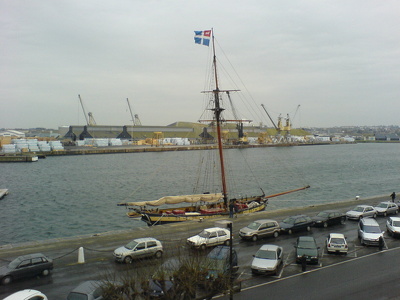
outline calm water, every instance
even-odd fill
[[[0,244],[4,244],[95,233],[129,228],[146,225],[125,216],[126,208],[117,206],[117,202],[151,200],[167,195],[188,194],[193,192],[193,186],[197,181],[197,173],[200,157],[210,155],[211,151],[183,151],[176,152],[116,154],[49,157],[36,163],[18,163],[0,164],[0,188],[9,188],[10,194],[0,201]],[[345,200],[356,196],[365,197],[388,194],[399,189],[400,144],[351,144],[349,145],[335,145],[249,149],[234,149],[226,151],[226,159],[233,163],[229,165],[230,173],[240,175],[234,180],[232,194],[258,194],[260,185],[268,195],[310,184],[312,189],[271,199],[268,209]]]

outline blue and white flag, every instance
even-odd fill
[[[201,44],[207,46],[209,46],[211,35],[211,30],[206,30],[204,31],[193,31],[195,32],[195,36],[194,39],[196,44]]]

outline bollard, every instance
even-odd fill
[[[78,263],[81,264],[85,263],[84,252],[84,248],[82,247],[80,247],[78,251]]]

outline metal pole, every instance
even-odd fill
[[[228,225],[230,233],[230,241],[229,246],[230,250],[229,261],[230,265],[229,274],[229,279],[230,283],[229,290],[229,295],[230,295],[229,299],[233,300],[233,278],[232,274],[233,266],[233,245],[232,226],[232,222],[228,223]]]

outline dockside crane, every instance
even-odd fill
[[[140,126],[142,125],[140,120],[138,114],[133,115],[129,100],[127,97],[127,101],[128,105],[132,120],[131,120],[133,124],[133,126]]]
[[[96,125],[96,122],[94,118],[92,113],[90,111],[87,115],[83,104],[83,102],[80,95],[78,93],[78,95],[82,108],[85,118],[86,122],[88,126],[92,126]]]

